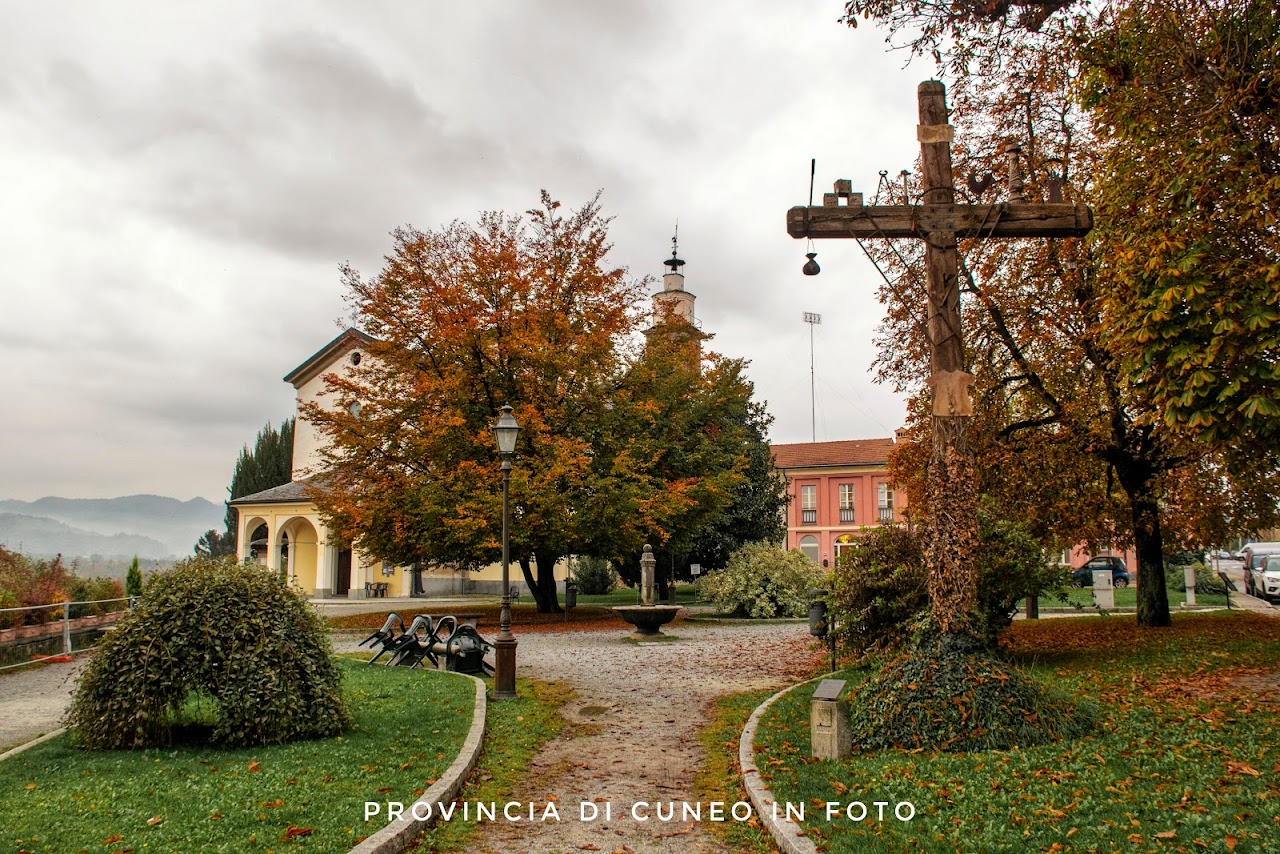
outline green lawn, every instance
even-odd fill
[[[1280,621],[1254,613],[1175,614],[1173,629],[1139,630],[1131,619],[1075,619],[1020,622],[1010,630],[1013,658],[1071,693],[1096,699],[1104,713],[1096,734],[1073,742],[1021,750],[960,754],[890,751],[863,754],[839,763],[808,758],[810,685],[797,690],[769,710],[756,740],[757,761],[781,804],[804,805],[808,835],[831,852],[1078,851],[1274,851],[1280,830],[1280,693],[1255,690],[1233,680],[1275,673],[1280,657]],[[865,803],[869,819],[851,821],[847,805]],[[892,813],[899,803],[913,805],[912,820],[900,822]],[[877,801],[886,802],[885,820],[877,820]],[[845,673],[846,679],[861,680],[865,673]],[[828,803],[839,805],[828,820]]]
[[[71,746],[65,734],[0,763],[0,838],[5,850],[37,852],[125,851],[240,852],[265,851],[345,852],[358,840],[376,831],[386,820],[364,822],[365,801],[412,803],[455,759],[472,721],[475,683],[460,675],[417,669],[366,666],[342,660],[343,687],[356,725],[341,737],[230,751],[195,745],[142,751],[84,751]]]
[[[1039,596],[1039,605],[1041,609],[1050,608],[1071,608],[1078,605],[1085,609],[1092,610],[1094,606],[1092,589],[1087,588],[1070,588],[1067,592],[1067,602],[1053,596]],[[1120,608],[1136,608],[1137,587],[1130,586],[1126,588],[1115,588],[1114,593],[1115,607]],[[1227,603],[1226,595],[1218,594],[1196,594],[1196,605],[1225,607]],[[1171,608],[1178,608],[1185,600],[1185,592],[1179,591],[1168,591],[1168,600]]]

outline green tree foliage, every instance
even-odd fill
[[[798,550],[784,550],[772,542],[747,543],[732,554],[724,568],[713,571],[698,579],[697,588],[699,596],[709,599],[722,611],[753,618],[798,617],[807,613],[810,590],[821,585],[825,577],[822,569]]]
[[[1081,53],[1083,102],[1104,148],[1096,188],[1099,254],[1104,315],[1124,367],[1144,384],[1165,421],[1213,443],[1244,435],[1273,443],[1280,435],[1280,181],[1280,18],[1274,1],[1131,0],[1106,5]]]
[[[1006,142],[1020,141],[1029,199],[1055,194],[1094,205],[1098,225],[1087,241],[961,241],[969,354],[980,404],[973,441],[986,465],[982,490],[1001,502],[1003,514],[1055,527],[1060,538],[1136,545],[1140,576],[1138,622],[1150,626],[1169,625],[1163,558],[1166,543],[1212,543],[1274,522],[1278,466],[1273,443],[1257,441],[1274,430],[1276,229],[1274,73],[1276,50],[1274,5],[1248,2],[1032,2],[1013,4],[902,4],[857,0],[846,5],[850,24],[861,14],[888,26],[901,46],[936,59],[952,82],[955,174],[963,195],[967,177],[992,170],[997,179],[988,190],[974,189],[973,201],[1002,200]],[[891,307],[886,339],[917,341],[911,348],[882,354],[882,371],[905,388],[921,390],[912,248],[881,256],[894,282],[883,292]]]
[[[201,556],[217,558],[236,554],[236,538],[234,532],[219,532],[215,529],[210,529],[203,534],[197,542],[194,548],[194,553]]]
[[[116,624],[116,629],[101,641],[81,679],[65,721],[79,744],[90,749],[129,749],[169,744],[185,721],[184,708],[194,699],[213,705],[215,718],[207,737],[212,742],[231,747],[335,735],[350,725],[325,630],[312,609],[273,575],[233,561],[194,557],[153,576],[138,606]]]
[[[588,556],[583,556],[574,558],[572,578],[581,593],[589,595],[602,595],[613,591],[617,585],[618,575],[607,559]]]
[[[228,492],[231,500],[239,498],[291,482],[294,433],[294,418],[283,420],[278,430],[268,422],[258,433],[252,447],[244,446],[235,464]],[[231,535],[233,551],[238,518],[237,510],[228,506],[226,517],[226,531]]]
[[[139,566],[139,562],[137,556],[135,556],[129,566],[126,577],[125,587],[126,595],[130,597],[140,596],[143,591],[143,577]]]
[[[779,541],[785,529],[781,513],[786,501],[785,480],[774,470],[765,433],[771,419],[754,398],[743,360],[700,356],[693,328],[674,319],[667,321],[664,334],[652,336],[643,357],[629,368],[610,398],[612,405],[604,414],[594,440],[593,468],[606,501],[596,501],[583,508],[581,521],[591,549],[609,556],[627,584],[638,583],[640,550],[646,542],[654,547],[660,595],[664,595],[674,567],[680,577],[688,578],[688,563],[697,562],[709,569],[725,566],[731,553],[749,541]]]

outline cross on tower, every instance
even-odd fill
[[[950,150],[954,129],[948,124],[944,84],[926,80],[918,88],[923,195],[921,205],[863,205],[861,194],[852,192],[849,180],[837,180],[834,193],[824,195],[823,206],[793,207],[787,213],[787,231],[794,238],[918,238],[924,240],[928,299],[927,328],[933,402],[932,448],[925,497],[931,519],[926,549],[932,617],[940,632],[968,631],[976,603],[976,570],[974,559],[977,542],[976,495],[972,453],[966,442],[972,409],[967,391],[974,378],[965,372],[958,275],[957,236],[962,235],[980,239],[1084,236],[1094,224],[1089,207],[1058,202],[1028,204],[1022,196],[1022,181],[1016,165],[1016,152],[1011,154],[1009,202],[983,205],[956,204]]]

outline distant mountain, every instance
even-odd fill
[[[203,533],[212,528],[223,530],[225,507],[202,498],[185,501],[154,495],[134,495],[108,499],[83,499],[48,497],[29,502],[17,500],[0,500],[0,513],[17,514],[28,517],[43,517],[81,530],[80,534],[131,535],[159,542],[159,551],[155,551],[156,546],[149,547],[148,556],[160,557],[191,554],[195,543]],[[101,548],[83,552],[56,547],[52,553],[62,552],[66,557],[78,554],[109,554]],[[24,548],[30,553],[36,553],[28,543]],[[12,540],[5,540],[10,548],[15,548]]]
[[[145,558],[161,558],[167,556],[170,550],[164,543],[150,537],[121,533],[106,535],[73,527],[51,518],[30,516],[12,513],[0,513],[0,544],[11,550],[38,557],[50,557],[59,553],[68,559],[78,556],[122,557],[136,555]]]

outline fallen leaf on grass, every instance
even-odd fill
[[[304,828],[290,825],[281,838],[281,841],[288,841],[297,838],[311,835],[315,830],[311,828]]]
[[[158,825],[164,821],[163,816],[154,816],[147,820],[147,826],[154,826]]]
[[[277,799],[269,802],[263,802],[261,805],[262,808],[278,808],[284,806],[284,801],[281,799]]]
[[[122,841],[123,837],[117,834],[113,834],[107,838],[102,843],[104,847],[114,844],[115,842]]]
[[[1228,833],[1224,838],[1224,843],[1228,850],[1229,851],[1234,851],[1240,839]]]
[[[1155,834],[1155,838],[1158,839],[1170,840],[1176,838],[1176,831],[1165,831],[1163,832],[1159,832]]]
[[[1235,761],[1228,762],[1228,772],[1234,774],[1245,774],[1256,777],[1261,776],[1262,773],[1243,762]]]
[[[261,763],[256,760],[249,762],[248,771],[251,773],[258,773],[261,769]]]

